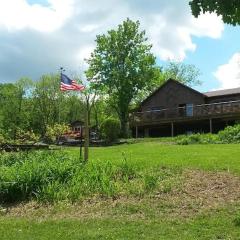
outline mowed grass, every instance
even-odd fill
[[[167,221],[161,219],[143,220],[134,220],[100,219],[88,219],[70,220],[72,219],[55,220],[37,221],[17,219],[0,219],[0,240],[7,240],[13,239],[24,240],[51,240],[49,239],[64,240],[68,239],[75,240],[109,239],[116,240],[123,240],[127,239],[131,240],[148,239],[154,240],[159,239],[169,240],[176,239],[182,240],[197,239],[211,240],[218,239],[239,239],[240,235],[240,227],[234,224],[234,217],[226,211],[221,211],[220,213],[214,214],[203,215],[194,219],[185,220],[185,221],[175,219]]]
[[[88,205],[71,206],[60,210],[57,207],[46,211],[45,206],[33,207],[29,210],[22,210],[16,214],[7,214],[0,210],[0,240],[16,239],[20,240],[31,239],[38,240],[62,239],[66,240],[85,239],[204,239],[240,239],[240,201],[233,197],[228,199],[228,194],[239,194],[239,188],[234,189],[237,180],[230,186],[232,190],[228,193],[228,186],[231,176],[238,178],[240,174],[240,145],[235,144],[203,145],[194,145],[180,146],[161,142],[157,139],[152,141],[108,147],[98,147],[90,149],[90,162],[105,162],[110,161],[114,164],[119,164],[123,159],[137,167],[139,172],[150,169],[170,169],[174,172],[178,169],[194,171],[200,175],[205,174],[194,186],[194,191],[190,192],[191,198],[184,199],[187,195],[167,191],[157,196],[153,194],[142,197],[127,197],[120,200],[114,200],[98,199],[92,204],[90,199]],[[208,186],[208,178],[200,189],[204,194],[193,195],[198,191],[197,187],[205,177],[209,176],[208,171],[212,172],[209,179],[209,188],[203,189]],[[64,148],[70,155],[78,156],[79,148]],[[223,186],[222,194],[216,191]],[[221,180],[221,174],[228,177]],[[212,205],[211,201],[218,203]],[[198,175],[194,180],[198,181]]]
[[[165,144],[158,139],[147,142],[143,142],[132,144],[125,144],[117,146],[107,147],[100,147],[90,148],[90,161],[109,161],[118,163],[126,156],[127,161],[132,163],[141,169],[152,168],[152,167],[163,166],[186,168],[195,168],[213,171],[229,171],[240,175],[240,144],[214,144],[198,145],[200,144],[181,146],[183,145]],[[71,148],[66,151],[77,156],[79,153],[79,148]]]

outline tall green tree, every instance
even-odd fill
[[[12,138],[16,138],[16,133],[18,128],[26,130],[30,128],[30,118],[29,114],[30,110],[28,107],[30,106],[30,99],[28,95],[32,85],[32,80],[26,78],[22,78],[15,83],[7,84],[0,84],[0,106],[1,104],[0,113],[0,128],[2,128],[4,132]]]
[[[90,58],[88,60],[89,68],[86,74],[89,79],[92,79],[92,84],[103,92],[107,93],[111,100],[112,105],[117,113],[121,123],[121,132],[123,137],[128,136],[128,129],[127,127],[128,123],[129,107],[132,100],[137,96],[139,92],[147,86],[155,76],[155,58],[151,52],[151,45],[147,43],[147,39],[145,35],[145,31],[140,31],[140,23],[127,19],[115,29],[107,32],[108,34],[98,35],[96,41],[96,47]]]
[[[202,13],[208,12],[212,13],[213,12],[221,16],[224,22],[235,26],[236,25],[240,25],[240,0],[193,0],[188,4],[190,4],[192,12],[192,14],[196,17],[197,17]]]
[[[15,112],[16,112],[18,107],[17,104],[17,97],[16,99],[17,88],[14,84],[10,83],[8,84],[0,84],[0,107],[1,105],[0,112],[0,126],[3,132],[13,138],[14,137],[14,133],[16,129],[16,116]]]
[[[36,81],[35,89],[33,93],[34,106],[34,110],[32,118],[33,120],[34,129],[38,129],[39,133],[44,135],[48,126],[52,126],[60,121],[61,121],[61,112],[63,101],[63,97],[60,91],[59,85],[60,79],[59,73],[56,75],[43,75],[37,83]]]
[[[34,86],[34,84],[32,80],[28,78],[24,77],[26,78],[22,78],[15,83],[16,89],[17,89],[16,94],[16,98],[17,108],[15,114],[16,118],[16,122],[15,125],[19,128],[25,130],[30,130],[31,128],[31,118],[30,114],[33,110],[32,102],[32,98],[31,97]]]
[[[194,65],[192,64],[187,64],[183,62],[175,61],[169,61],[162,69],[160,74],[159,75],[160,82],[162,82],[162,78],[165,81],[171,78],[176,80],[186,85],[191,87],[196,86],[201,84],[199,77],[201,74],[200,70]]]
[[[34,82],[27,78],[23,78],[13,83],[0,84],[0,131],[5,135],[15,139],[19,133],[30,131],[44,136],[48,126],[53,126],[56,124],[69,124],[76,120],[84,120],[84,114],[85,104],[83,100],[79,98],[79,93],[73,92],[60,92],[60,78],[59,74],[53,75],[45,74],[38,81]]]

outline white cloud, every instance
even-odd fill
[[[222,65],[218,67],[216,71],[214,72],[214,76],[216,77],[219,82],[220,86],[221,89],[225,89],[230,88],[240,87],[240,52],[238,52],[233,55],[227,64]]]
[[[220,38],[222,33],[224,29],[224,26],[217,15],[213,14],[205,13],[207,14],[201,15],[197,18],[192,18],[192,27],[190,28],[191,34],[196,35],[194,36],[202,37],[207,36],[213,38]]]
[[[197,19],[193,17],[187,0],[175,1],[177,0],[104,0],[100,1],[92,0],[45,0],[49,4],[44,6],[39,3],[34,4],[30,4],[25,0],[0,0],[0,51],[2,56],[0,58],[0,81],[15,80],[25,74],[35,78],[39,77],[40,72],[54,72],[61,64],[75,70],[81,66],[83,59],[89,56],[89,52],[94,47],[96,35],[104,33],[108,30],[115,27],[128,17],[134,20],[140,20],[142,29],[146,29],[146,33],[153,46],[153,51],[156,56],[163,60],[172,59],[184,59],[188,51],[193,52],[197,47],[192,38],[193,36],[202,37],[219,38],[223,31],[224,26],[220,18],[213,14],[206,14]],[[14,67],[14,71],[7,71],[9,64]]]
[[[32,5],[28,4],[26,0],[0,0],[0,26],[7,29],[8,31],[21,30],[27,28],[45,32],[50,32],[60,28],[67,18],[71,16],[72,10],[72,0],[49,0],[49,6],[43,6],[39,4],[34,4]]]

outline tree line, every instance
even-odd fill
[[[145,31],[140,30],[140,23],[127,19],[115,29],[110,30],[105,34],[96,37],[96,47],[88,60],[87,60],[89,67],[85,74],[88,80],[87,90],[80,98],[77,92],[60,92],[60,74],[46,74],[40,77],[39,81],[34,81],[28,78],[23,78],[13,83],[8,83],[0,84],[0,134],[15,139],[19,130],[24,131],[31,131],[41,136],[45,136],[48,127],[57,124],[69,124],[76,120],[80,120],[84,121],[85,108],[87,107],[86,96],[95,96],[90,108],[89,119],[90,126],[94,126],[96,130],[99,129],[104,120],[110,117],[119,119],[121,127],[121,136],[125,137],[129,136],[128,122],[129,113],[146,97],[156,88],[165,82],[168,78],[173,78],[191,87],[200,83],[199,78],[200,72],[195,66],[179,62],[170,61],[164,66],[157,65],[155,56],[151,51],[152,46],[149,43]]]

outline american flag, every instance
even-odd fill
[[[85,87],[83,85],[79,84],[74,80],[72,80],[67,76],[65,74],[61,73],[61,81],[60,90],[63,91],[70,91],[68,90],[81,91],[85,89]]]

